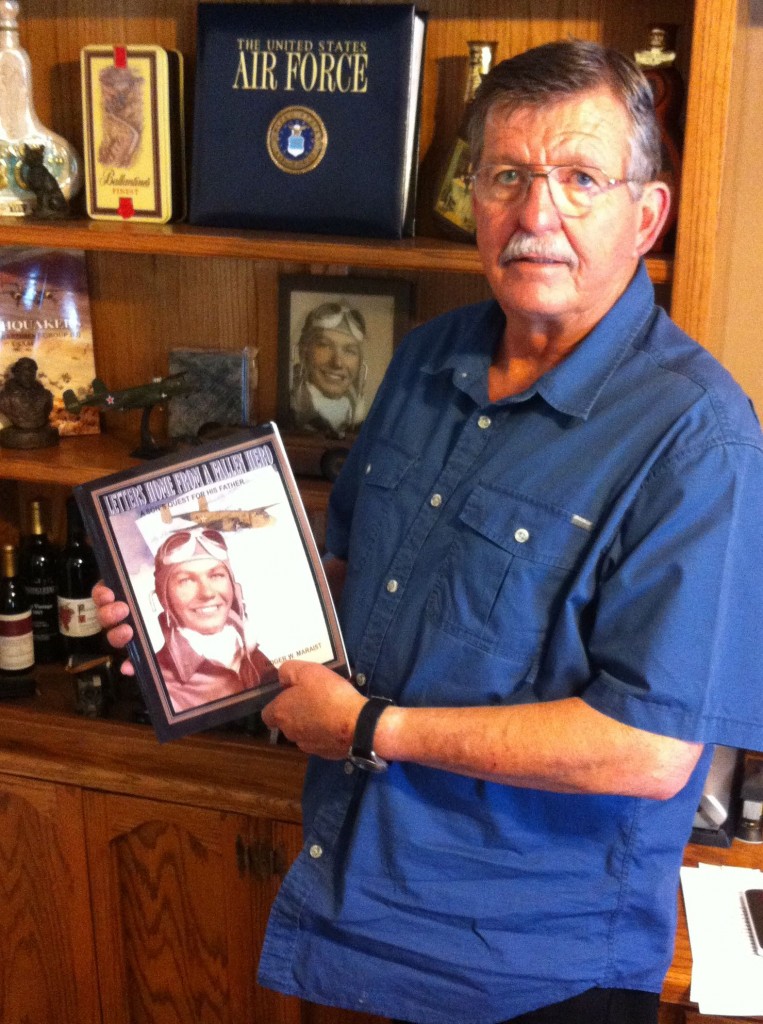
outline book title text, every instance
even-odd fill
[[[232,84],[233,90],[290,91],[342,93],[366,93],[368,86],[368,53],[366,41],[336,40],[262,39],[256,38],[238,39],[237,65]]]

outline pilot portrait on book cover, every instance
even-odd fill
[[[178,712],[273,683],[277,677],[277,670],[260,648],[248,638],[241,588],[234,575],[227,544],[221,531],[204,527],[173,531],[163,542],[156,553],[154,563],[155,594],[162,608],[158,619],[164,642],[156,655],[173,709]]]
[[[408,282],[344,280],[333,283],[330,291],[323,283],[317,291],[314,280],[298,276],[281,278],[282,339],[288,360],[282,388],[284,420],[295,430],[316,433],[328,438],[341,438],[358,430],[365,418],[400,334],[400,321],[409,315]]]

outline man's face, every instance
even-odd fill
[[[308,381],[312,384],[328,398],[336,399],[346,394],[358,378],[362,358],[360,343],[343,331],[323,328],[308,344],[305,351],[305,362]]]
[[[234,598],[233,586],[230,575],[225,566],[213,558],[199,558],[180,563],[172,568],[167,585],[167,598],[171,609],[181,626],[191,629],[203,634],[212,634],[221,630],[226,623]]]
[[[557,331],[577,341],[589,332],[625,290],[635,270],[639,256],[649,249],[666,212],[664,186],[646,184],[642,197],[634,201],[627,186],[618,186],[597,197],[584,217],[562,217],[555,208],[546,178],[535,178],[523,200],[513,205],[474,201],[478,247],[490,286],[510,322],[522,321],[532,330]],[[609,178],[627,178],[629,158],[629,119],[622,105],[604,88],[560,101],[544,108],[522,107],[512,112],[494,109],[487,119],[481,165],[524,164],[542,171],[553,165],[573,164],[598,168]],[[520,258],[507,258],[503,252],[511,239],[523,241],[529,253]]]

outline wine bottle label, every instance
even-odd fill
[[[60,631],[64,636],[73,637],[86,637],[94,635],[100,631],[100,627],[96,613],[96,607],[91,597],[75,598],[68,598],[58,595],[59,626]]]
[[[57,605],[56,587],[52,584],[25,584],[25,590],[30,602],[34,635],[39,640],[46,640],[57,636],[59,631],[59,615]]]
[[[7,671],[21,671],[34,667],[34,654],[31,613],[27,611],[13,615],[0,615],[0,669]]]

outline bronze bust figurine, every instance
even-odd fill
[[[0,412],[11,424],[0,429],[0,446],[8,448],[29,449],[54,445],[59,443],[59,432],[47,421],[53,406],[53,395],[37,378],[37,363],[29,357],[21,357],[10,367],[6,380],[0,391]]]

